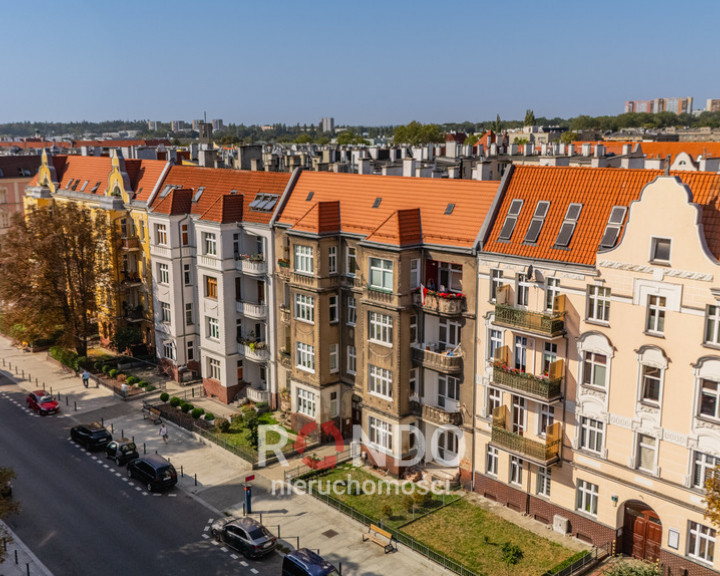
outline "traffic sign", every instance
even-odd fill
[[[255,479],[255,475],[250,475],[245,478],[245,482],[249,482],[254,480]]]

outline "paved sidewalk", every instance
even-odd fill
[[[30,354],[13,347],[8,340],[0,335],[0,370],[11,375],[26,390],[43,387],[60,396],[63,417],[76,422],[100,420],[118,437],[121,433],[134,439],[141,452],[157,452],[171,461],[182,475],[178,487],[193,495],[214,514],[242,514],[244,495],[243,485],[246,476],[254,473],[252,512],[263,515],[263,520],[275,533],[279,532],[284,545],[290,549],[299,546],[318,549],[322,555],[338,565],[342,561],[344,576],[394,574],[419,574],[431,576],[450,573],[423,557],[403,547],[396,553],[386,555],[381,547],[369,542],[363,543],[360,535],[367,528],[321,503],[312,496],[299,494],[271,494],[272,479],[282,479],[282,470],[278,465],[268,469],[266,478],[264,470],[253,471],[247,462],[181,428],[169,424],[169,441],[165,445],[159,435],[159,427],[143,417],[139,400],[123,401],[104,388],[83,388],[80,378],[47,361],[44,353]]]

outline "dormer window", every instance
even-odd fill
[[[651,262],[665,264],[669,264],[671,251],[671,239],[663,238],[651,238]]]
[[[612,210],[602,238],[599,247],[608,249],[614,247],[619,236],[620,230],[624,220],[627,208],[623,206],[615,206]]]

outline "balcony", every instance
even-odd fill
[[[121,317],[125,320],[129,322],[139,322],[149,319],[142,305],[134,307],[128,307],[124,308],[123,312]]]
[[[262,402],[269,403],[270,401],[270,392],[264,389],[253,388],[248,386],[245,389],[246,396],[248,400],[254,403],[258,403]]]
[[[503,449],[544,466],[551,465],[559,460],[561,441],[561,424],[557,421],[547,429],[545,441],[534,440],[527,438],[521,434],[510,431],[506,427],[508,416],[508,410],[506,406],[500,406],[493,414],[491,443]]]
[[[238,344],[238,352],[247,359],[253,361],[263,363],[268,360],[270,355],[267,347],[267,343],[263,341],[252,342],[241,340]]]
[[[278,308],[280,321],[285,324],[289,324],[290,322],[290,310],[289,306],[281,306]]]
[[[125,289],[134,288],[142,286],[143,282],[141,277],[136,273],[131,273],[124,271],[120,273],[123,276],[120,282],[120,288]]]
[[[280,258],[277,262],[276,271],[277,276],[285,280],[288,280],[290,276],[289,260]]]
[[[453,425],[458,426],[462,425],[462,415],[456,402],[453,402],[454,406],[446,406],[447,410],[442,408],[423,403],[420,401],[410,400],[410,408],[411,412],[419,416],[424,420],[439,425]],[[448,410],[452,407],[453,411]]]
[[[524,372],[520,372],[504,366],[495,365],[493,368],[493,382],[502,388],[548,402],[559,399],[562,393],[562,378],[550,379],[546,377],[539,377]]]
[[[546,336],[553,337],[564,334],[564,312],[548,313],[534,312],[518,308],[504,304],[496,304],[495,309],[495,324],[512,328],[528,331]]]
[[[291,356],[290,352],[283,348],[279,350],[278,357],[280,362],[282,366],[288,369],[292,368],[291,361]]]
[[[459,374],[462,372],[463,362],[462,353],[455,353],[450,349],[440,351],[444,345],[438,344],[430,344],[423,347],[420,345],[412,345],[412,356],[414,361],[426,368],[449,374]]]
[[[120,249],[124,251],[134,251],[140,249],[140,244],[139,237],[126,237],[120,239]]]
[[[222,260],[216,256],[198,255],[197,258],[197,265],[200,266],[216,270],[222,270]]]
[[[461,315],[466,309],[466,299],[464,295],[448,297],[440,297],[437,293],[427,292],[424,305],[422,302],[422,295],[418,293],[413,294],[413,302],[416,306],[420,306],[424,311],[442,315]]]
[[[151,245],[150,250],[151,256],[167,258],[171,258],[171,249],[165,246]]]
[[[263,304],[256,304],[242,301],[238,301],[236,304],[236,312],[250,318],[265,319],[267,315],[267,306]]]
[[[258,276],[267,274],[267,263],[261,255],[250,256],[242,255],[236,255],[236,268],[240,271],[245,274]]]

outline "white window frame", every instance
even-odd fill
[[[333,324],[339,322],[339,312],[338,295],[330,295],[328,299],[329,319],[329,323]]]
[[[580,421],[578,446],[582,449],[598,455],[602,455],[604,451],[605,423],[599,420],[583,416],[581,416]]]
[[[438,290],[447,292],[458,293],[462,293],[462,265],[448,262],[438,262],[437,270],[438,274]],[[443,283],[442,280],[443,275],[447,275],[447,283]]]
[[[296,320],[314,325],[314,297],[305,294],[295,293],[294,296],[294,316]]]
[[[669,264],[670,262],[672,250],[672,239],[665,237],[651,237],[651,246],[650,263]],[[658,250],[663,243],[667,243],[668,258],[658,258]]]
[[[656,470],[658,450],[658,439],[647,434],[637,433],[636,442],[636,469],[645,472],[653,474]],[[651,457],[650,467],[642,467],[642,457],[643,451],[647,451],[647,455]]]
[[[538,466],[536,477],[536,495],[543,496],[549,498],[551,494],[551,467]]]
[[[596,388],[607,389],[609,361],[609,357],[605,354],[600,353],[587,350],[584,350],[582,364],[583,377],[582,381],[583,385]],[[598,370],[604,367],[604,378],[602,378],[602,382],[598,382]],[[599,361],[600,357],[605,359],[604,364]]]
[[[688,536],[687,555],[706,563],[712,564],[714,560],[714,550],[716,539],[716,531],[713,527],[706,526],[696,522],[689,521],[688,528]]]
[[[383,452],[392,452],[393,448],[393,433],[392,424],[383,420],[377,418],[373,416],[368,416],[368,438],[371,445]]]
[[[392,371],[384,368],[373,365],[368,365],[368,390],[370,394],[388,400],[392,400],[393,394]]]
[[[663,335],[664,332],[667,308],[667,301],[665,296],[648,295],[647,308],[646,331],[648,334],[659,335]]]
[[[542,403],[538,403],[538,436],[545,437],[547,432],[547,429],[554,424],[554,419],[555,415],[554,410],[554,406]]]
[[[339,345],[336,343],[329,346],[329,369],[330,373],[335,373],[339,372],[339,362],[338,358],[339,354]]]
[[[163,354],[164,358],[169,359],[175,362],[175,348],[173,340],[167,340],[163,342]]]
[[[493,328],[488,328],[488,361],[492,363],[495,359],[495,351],[503,346],[503,334],[502,330],[497,329]]]
[[[438,393],[437,400],[439,408],[445,408],[447,405],[447,400],[458,401],[460,394],[460,379],[456,377],[444,374],[438,374]]]
[[[207,321],[206,325],[207,329],[207,339],[218,341],[220,339],[220,335],[219,318],[207,317]]]
[[[597,516],[599,496],[599,489],[598,485],[582,480],[577,480],[576,499],[576,510],[595,517]]]
[[[188,286],[192,284],[192,273],[190,264],[184,264],[183,266],[184,286]]]
[[[328,246],[328,274],[333,275],[337,274],[338,269],[337,266],[337,246]]]
[[[187,326],[193,325],[193,302],[189,302],[185,304],[185,322]]]
[[[370,257],[368,265],[369,269],[369,286],[374,289],[391,292],[393,291],[393,260]]]
[[[720,304],[716,303],[715,305],[708,305],[706,309],[704,339],[704,343],[716,346],[720,346]]]
[[[547,312],[553,312],[554,310],[555,298],[561,293],[560,288],[560,279],[553,277],[547,277],[546,282],[545,307]]]
[[[440,318],[438,322],[438,342],[443,345],[447,349],[454,349],[461,344],[461,333],[462,327],[461,323],[448,320],[447,318]]]
[[[523,476],[523,462],[522,458],[514,455],[510,457],[509,484],[518,486],[522,486]]]
[[[420,259],[410,259],[410,289],[412,290],[418,288],[420,285]]]
[[[167,232],[167,228],[165,224],[157,223],[155,225],[155,242],[157,246],[168,246]]]
[[[314,419],[316,417],[317,409],[317,395],[311,391],[298,387],[296,390],[296,409],[298,413]]]
[[[719,382],[705,378],[700,379],[698,414],[701,417],[710,418],[716,420],[720,420],[720,382]],[[703,397],[706,397],[711,400],[714,406],[713,414],[708,414],[703,412]],[[705,383],[714,385],[714,391],[711,387],[705,388]]]
[[[352,375],[356,375],[356,369],[357,355],[355,346],[349,345],[346,347],[347,353],[347,373]]]
[[[357,270],[357,247],[346,246],[346,270],[345,275],[352,277],[356,276]]]
[[[502,390],[489,386],[487,388],[487,397],[486,401],[487,411],[487,416],[492,418],[494,409],[502,405]]]
[[[169,284],[169,265],[165,263],[158,263],[158,283],[166,285]]]
[[[220,381],[221,379],[221,364],[220,360],[213,358],[208,358],[208,378]]]
[[[312,246],[296,244],[294,248],[294,271],[301,274],[314,275],[314,255]]]
[[[414,344],[419,342],[419,319],[417,314],[411,314],[409,319],[409,323],[410,343]]]
[[[490,302],[496,302],[498,293],[504,284],[503,275],[503,271],[500,269],[491,269],[490,274]]]
[[[512,429],[513,433],[522,434],[527,430],[527,402],[525,398],[521,396],[513,394],[511,398],[511,407]]]
[[[371,342],[385,346],[393,347],[393,319],[391,316],[374,311],[368,311],[368,337]]]
[[[557,343],[545,341],[544,345],[542,361],[542,371],[544,375],[548,375],[550,366],[557,360]]]
[[[217,256],[217,239],[215,233],[207,232],[202,232],[203,248],[203,254],[207,256]]]
[[[656,406],[661,405],[663,386],[664,374],[664,370],[660,367],[648,364],[640,364],[639,368],[640,372],[640,402]],[[648,389],[648,385],[653,383],[657,384],[657,399],[649,398],[647,394]],[[657,371],[657,375],[647,373],[648,370]]]
[[[586,319],[597,322],[605,323],[609,323],[609,318],[611,298],[611,289],[606,287],[597,285],[587,285],[587,302]]]
[[[526,274],[522,273],[516,275],[516,306],[520,308],[527,308],[529,304],[529,295],[532,284],[528,279]]]
[[[497,447],[489,445],[487,445],[486,456],[486,474],[490,476],[497,477],[498,473],[499,457],[499,451]]]
[[[356,325],[357,317],[357,303],[355,297],[349,294],[346,301],[347,313],[347,325],[354,326]]]
[[[704,489],[706,480],[714,475],[715,468],[720,462],[720,457],[715,456],[697,451],[693,451],[692,486],[699,489]]]
[[[189,361],[194,361],[194,343],[191,339],[186,342],[186,360]]]
[[[297,341],[296,344],[296,368],[307,372],[314,373],[315,371],[315,347],[312,345]]]

